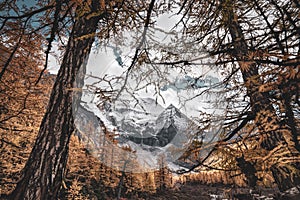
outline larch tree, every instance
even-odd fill
[[[261,147],[269,151],[273,150],[279,145],[283,145],[284,152],[286,157],[290,157],[292,161],[285,163],[273,163],[271,167],[272,174],[280,190],[283,191],[298,185],[300,181],[299,171],[300,169],[298,157],[300,152],[297,148],[298,139],[293,134],[290,127],[286,124],[281,122],[271,101],[268,96],[269,94],[262,89],[263,81],[259,73],[259,61],[250,61],[253,59],[250,53],[250,49],[247,43],[241,26],[239,23],[239,18],[236,13],[233,6],[235,2],[223,2],[222,6],[224,19],[230,34],[234,50],[233,55],[236,59],[239,65],[245,85],[247,89],[247,95],[249,96],[251,109],[255,116],[254,122],[258,129],[259,133],[263,137]],[[272,151],[266,156],[272,155]]]
[[[295,1],[286,2],[273,0],[267,1],[239,1],[235,0],[207,1],[184,1],[180,8],[183,14],[181,21],[185,25],[185,32],[193,38],[193,43],[206,48],[212,55],[217,56],[216,64],[223,71],[225,76],[223,83],[229,87],[228,94],[237,91],[232,97],[227,96],[233,105],[235,98],[240,98],[236,105],[243,102],[240,94],[245,94],[244,99],[247,104],[237,111],[235,115],[227,116],[228,122],[239,122],[238,127],[231,126],[223,141],[228,141],[237,135],[240,130],[248,124],[253,123],[255,127],[250,135],[256,134],[258,137],[255,149],[261,153],[260,161],[249,158],[247,162],[243,157],[236,162],[246,162],[253,167],[256,162],[269,162],[268,168],[271,172],[280,190],[283,191],[295,186],[299,185],[299,131],[299,123],[292,108],[299,106],[297,102],[299,84],[296,83],[299,78],[299,19],[295,13],[299,13],[299,4]],[[282,96],[283,87],[291,87],[291,92],[288,98]],[[249,181],[256,185],[257,178],[254,170]],[[193,64],[187,60],[186,63]],[[248,137],[249,133],[243,136]]]
[[[0,34],[0,52],[1,56],[0,61],[0,132],[1,162],[0,166],[1,176],[1,193],[3,194],[11,192],[30,153],[31,148],[39,126],[44,113],[49,92],[53,82],[52,76],[46,76],[36,85],[36,81],[40,75],[43,57],[42,45],[45,41],[40,32],[35,30],[30,24],[30,15],[21,17],[22,14],[18,7],[14,1],[6,1],[1,4],[0,25],[1,23]],[[15,11],[10,11],[12,16],[9,17],[4,13],[9,12],[9,8]],[[31,13],[30,10],[25,9],[22,11]]]
[[[62,181],[65,171],[68,154],[68,148],[70,137],[74,130],[74,116],[77,110],[81,95],[81,88],[84,82],[85,69],[92,46],[97,36],[97,43],[110,38],[127,29],[132,29],[136,24],[138,29],[145,24],[144,33],[149,24],[151,11],[153,10],[155,1],[153,0],[149,4],[142,1],[137,2],[117,1],[92,0],[76,1],[62,1],[57,0],[49,2],[51,4],[42,5],[39,9],[16,16],[2,16],[4,22],[2,28],[6,26],[9,20],[20,19],[28,20],[37,13],[42,13],[46,10],[46,14],[38,17],[45,17],[46,24],[40,26],[34,27],[34,31],[50,26],[47,35],[48,44],[45,48],[46,56],[46,63],[42,72],[46,71],[47,66],[48,56],[52,46],[52,42],[57,38],[63,41],[63,38],[68,38],[68,42],[64,48],[64,55],[62,59],[60,68],[55,81],[45,115],[40,126],[39,132],[31,153],[22,172],[22,176],[17,184],[15,189],[8,197],[12,199],[57,199],[62,185]],[[3,73],[7,70],[8,66],[2,69]],[[39,76],[38,83],[43,74]],[[66,31],[62,34],[59,32]]]
[[[105,12],[99,1],[94,0],[92,1],[84,1],[76,7],[76,15],[74,24],[69,36],[69,40],[66,49],[62,63],[53,87],[46,113],[43,119],[35,144],[28,160],[24,168],[22,176],[15,189],[10,196],[11,199],[57,199],[61,186],[68,155],[68,146],[71,135],[74,129],[73,113],[77,110],[72,110],[76,102],[72,101],[74,86],[79,87],[83,84],[84,69],[94,40],[93,35],[96,33],[98,21],[105,16]],[[75,84],[75,77],[83,78]],[[59,4],[60,0],[55,3]]]

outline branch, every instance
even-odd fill
[[[20,149],[21,147],[17,145],[12,142],[6,140],[2,138],[0,139],[1,143],[5,143],[10,145],[16,148]],[[1,144],[0,146],[2,147],[4,145]]]
[[[4,19],[4,20],[0,28],[0,30],[2,30],[6,23],[9,19],[21,19],[27,17],[26,21],[28,21],[32,16],[41,12],[43,12],[54,7],[53,5],[50,5],[46,6],[37,10],[27,13],[23,14],[25,15],[15,16],[1,16],[0,14],[0,19]]]
[[[147,13],[147,17],[146,17],[144,29],[142,34],[142,38],[139,44],[136,49],[135,53],[130,66],[127,70],[124,83],[117,95],[115,99],[113,100],[117,100],[121,94],[122,91],[124,90],[128,80],[129,74],[133,68],[137,61],[140,50],[144,43],[145,43],[147,31],[150,23],[151,14],[153,10],[154,6],[155,0],[151,0]]]
[[[54,20],[53,25],[51,31],[50,38],[46,39],[48,40],[48,44],[47,49],[45,52],[46,56],[45,63],[44,67],[40,73],[40,74],[35,84],[36,85],[37,85],[42,77],[43,74],[47,68],[48,64],[49,54],[51,50],[53,41],[54,41],[56,32],[57,32],[59,25],[59,16],[61,8],[61,4],[62,5],[60,0],[56,0],[55,11],[54,16]]]
[[[187,170],[183,169],[184,170],[177,170],[176,173],[179,174],[184,174],[192,171],[198,167],[202,165],[203,165],[203,164],[212,154],[217,148],[216,149],[217,144],[208,154],[202,161],[197,163],[198,164],[193,165],[192,167]]]
[[[53,5],[49,5],[47,6],[46,6],[37,10],[31,11],[33,12],[26,13],[22,15],[18,16],[0,16],[0,18],[5,19],[19,19],[27,17],[29,17],[29,18],[38,13],[43,12],[54,7]]]
[[[218,146],[222,145],[222,143],[227,141],[229,140],[243,128],[250,120],[254,119],[254,115],[253,114],[249,114],[241,123],[238,127],[233,130],[226,138],[222,140],[216,145],[215,146],[208,154],[205,158],[187,170],[184,170],[186,169],[176,171],[177,174],[182,174],[187,173],[193,171],[198,167],[200,166],[204,166],[205,161],[208,159],[217,148]]]
[[[30,94],[31,93],[27,93],[24,99],[23,106],[17,113],[11,116],[5,118],[0,121],[0,123],[2,123],[11,119],[19,116],[26,108],[27,101]]]
[[[243,128],[247,123],[255,118],[255,116],[251,113],[250,112],[244,120],[243,118],[243,120],[239,125],[239,126],[234,129],[227,137],[222,140],[222,142],[225,142],[229,140]]]
[[[27,19],[24,24],[24,27],[23,25],[21,36],[20,34],[19,39],[16,44],[13,50],[8,59],[4,65],[0,73],[0,82],[2,78],[9,65],[12,60],[14,56],[14,55],[18,49],[24,34],[25,34],[25,28],[29,19]]]

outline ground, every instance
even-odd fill
[[[292,193],[285,194],[279,193],[278,188],[259,188],[255,191],[248,188],[235,187],[227,186],[212,186],[197,184],[185,184],[180,189],[172,190],[166,190],[158,193],[154,195],[146,195],[141,198],[135,198],[140,200],[144,199],[145,200],[226,200],[224,199],[231,200],[300,200],[300,194],[290,194]],[[128,198],[133,200],[134,198]]]

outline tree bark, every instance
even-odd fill
[[[76,81],[78,87],[83,86],[83,77],[85,73],[86,63],[93,43],[98,21],[103,15],[97,14],[96,16],[88,17],[93,12],[99,12],[100,8],[99,1],[93,0],[90,6],[90,11],[83,14],[76,19],[72,29],[61,66],[54,85],[52,91],[46,113],[42,121],[36,141],[29,158],[23,170],[22,176],[15,189],[8,198],[12,199],[49,200],[57,199],[60,190],[68,156],[68,150],[69,140],[74,128],[73,112],[77,109],[73,110],[79,102],[79,100],[72,101],[74,82]],[[76,11],[81,11],[80,5],[76,9]],[[94,35],[91,37],[81,37],[81,36]],[[74,79],[79,76],[81,77],[77,80]]]
[[[257,127],[260,134],[265,135],[261,147],[269,152],[280,144],[284,144],[289,156],[299,156],[299,152],[296,147],[297,141],[295,141],[291,130],[281,123],[271,102],[266,93],[264,93],[259,91],[259,86],[261,86],[262,82],[259,75],[258,66],[255,62],[244,62],[249,60],[249,49],[244,37],[242,29],[238,21],[238,17],[234,12],[232,5],[224,5],[224,17],[231,36],[234,49],[233,55],[238,61],[245,85],[247,89],[247,94],[250,99],[250,103],[253,114],[255,114],[255,124]],[[300,183],[300,177],[289,168],[281,166],[276,162],[270,169],[279,189],[284,191]],[[288,164],[299,172],[299,163],[298,162]],[[228,4],[228,1],[224,2]]]
[[[236,158],[237,164],[241,169],[242,172],[245,176],[247,180],[248,185],[253,188],[255,188],[257,184],[258,176],[257,178],[256,172],[257,172],[254,166],[251,162],[245,160],[243,156],[241,157]]]

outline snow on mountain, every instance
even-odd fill
[[[104,125],[108,130],[113,131],[119,135],[115,137],[119,142],[119,146],[123,146],[128,145],[134,151],[139,163],[149,169],[157,169],[159,164],[157,161],[159,157],[164,157],[167,163],[172,163],[174,169],[174,161],[178,159],[185,151],[188,147],[196,131],[193,121],[192,121],[177,108],[171,104],[166,108],[156,103],[155,99],[147,98],[142,98],[137,100],[138,102],[124,100],[115,103],[114,106],[110,105],[106,106],[107,109],[101,110],[93,103],[87,103],[80,107],[76,122],[81,132],[81,137],[84,136],[84,132],[87,131],[84,127],[84,123],[91,123],[90,120],[92,120],[94,129],[98,131],[95,135],[91,134],[85,134],[85,140],[96,146],[102,145],[96,141],[99,136],[99,129],[97,126]]]
[[[145,137],[142,135],[153,135],[156,130],[156,125],[154,121],[157,117],[163,110],[164,108],[155,102],[155,100],[148,98],[143,98],[139,99],[138,98],[138,102],[134,100],[124,100],[115,102],[113,106],[110,107],[110,109],[106,110],[106,116],[107,120],[111,121],[117,130],[123,134],[134,135],[140,135],[140,137]]]
[[[161,87],[161,90],[164,91],[169,90],[167,89],[172,89],[176,91],[185,90],[189,88],[191,88],[195,89],[211,87],[213,85],[220,83],[220,79],[214,76],[208,75],[204,78],[194,77],[188,76],[190,75],[186,75],[183,77],[178,77],[177,75],[174,81]]]
[[[189,130],[193,122],[189,119],[174,106],[171,104],[165,109],[153,100],[148,98],[146,99],[140,99],[141,104],[132,108],[124,105],[117,104],[114,109],[110,111],[107,115],[111,121],[115,122],[118,132],[119,130],[123,139],[132,141],[137,144],[146,145],[153,147],[164,147],[173,141],[173,145],[182,147],[183,143],[189,142],[189,137],[193,136],[193,131]]]

